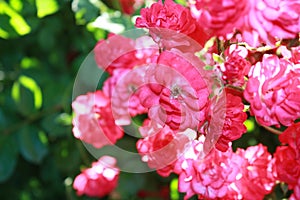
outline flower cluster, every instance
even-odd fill
[[[299,14],[300,2],[297,0],[279,0],[275,1],[261,0],[253,0],[249,1],[245,0],[197,0],[195,1],[190,1],[192,14],[197,20],[199,24],[203,25],[206,30],[213,36],[222,36],[229,39],[237,32],[235,31],[241,32],[241,38],[238,38],[239,40],[247,43],[252,46],[259,46],[262,44],[274,44],[279,39],[283,39],[294,38],[300,31],[300,18]]]
[[[300,199],[300,122],[296,123],[300,116],[300,50],[299,45],[300,17],[300,0],[278,0],[274,1],[262,0],[202,0],[188,1],[186,7],[170,0],[154,2],[150,7],[141,9],[141,15],[136,20],[135,27],[147,29],[147,33],[134,39],[119,35],[110,34],[108,38],[97,43],[94,50],[95,60],[99,68],[107,72],[109,77],[104,80],[102,88],[77,97],[72,104],[75,113],[73,133],[75,137],[98,148],[108,145],[113,145],[124,136],[122,127],[134,124],[133,118],[143,119],[143,123],[132,136],[140,136],[135,145],[142,161],[161,176],[166,177],[173,173],[178,175],[178,191],[186,193],[185,200],[195,195],[200,199],[262,199],[273,191],[278,182],[284,183],[294,192],[290,199]],[[106,195],[116,187],[119,171],[114,158],[103,156],[92,168],[84,170],[75,180],[74,187],[79,193],[99,197]],[[232,148],[232,144],[247,132],[245,121],[252,115],[252,121],[279,135],[280,144],[272,156],[265,145],[259,144],[245,148]],[[277,127],[285,131],[281,134]]]

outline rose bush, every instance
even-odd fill
[[[111,145],[124,138],[121,126],[125,129],[134,124],[137,118],[143,125],[137,128],[135,133],[129,135],[138,137],[136,147],[141,160],[163,177],[178,175],[178,191],[185,193],[184,200],[195,196],[199,199],[261,199],[275,191],[278,183],[287,184],[294,199],[299,197],[299,123],[295,123],[300,117],[300,93],[299,36],[300,18],[298,13],[300,2],[296,0],[291,1],[281,0],[273,2],[265,0],[239,1],[206,1],[202,0],[190,1],[184,6],[170,0],[153,2],[149,7],[140,9],[141,16],[136,18],[135,27],[147,29],[146,35],[139,35],[134,38],[128,38],[118,35],[110,35],[107,40],[102,40],[96,44],[94,51],[97,66],[109,74],[102,87],[93,93],[83,94],[76,98],[72,105],[75,113],[73,120],[73,132],[75,137],[98,148]],[[244,149],[233,146],[237,140],[250,132],[249,120],[254,117],[257,124],[279,136],[279,140],[274,149],[274,155],[265,145],[248,142]],[[74,186],[81,194],[94,195],[91,190],[87,169],[81,183],[75,180]],[[105,195],[114,187],[109,187]]]

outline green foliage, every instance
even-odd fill
[[[71,8],[72,2],[67,0],[63,1],[53,0],[49,1],[39,0],[10,0],[6,1],[0,0],[0,128],[0,193],[1,199],[90,199],[85,197],[77,197],[72,187],[72,183],[75,176],[80,173],[80,166],[89,166],[93,159],[82,146],[81,142],[76,140],[72,135],[72,114],[71,107],[73,82],[79,67],[84,58],[93,48],[96,43],[94,32],[87,30],[86,26],[76,24],[75,14]]]

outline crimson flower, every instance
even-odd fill
[[[259,145],[248,147],[246,150],[242,149],[237,149],[236,154],[240,156],[244,160],[240,164],[240,169],[241,171],[236,180],[235,185],[238,190],[239,195],[243,197],[242,199],[248,200],[257,199],[263,199],[265,195],[269,194],[272,190],[275,183],[275,179],[273,170],[273,164],[272,157],[265,146],[259,144]]]
[[[225,57],[225,62],[219,66],[222,73],[223,74],[222,79],[226,81],[229,84],[236,86],[243,86],[245,81],[244,80],[249,71],[251,66],[250,62],[245,59],[246,58],[248,54],[248,50],[244,47],[239,46],[235,45],[231,45],[225,52],[226,58]]]
[[[116,188],[118,181],[119,174],[119,170],[116,166],[116,159],[112,157],[108,156],[102,156],[97,162],[93,162],[91,168],[88,168],[82,171],[82,173],[78,175],[75,179],[72,187],[76,190],[78,195],[82,195],[84,194],[91,197],[103,197],[109,194],[112,190]]]
[[[278,146],[274,155],[275,159],[275,166],[277,173],[278,179],[288,184],[291,189],[296,186],[298,182],[298,178],[300,177],[300,122],[294,124],[289,127],[279,136],[279,140],[284,144],[287,144],[287,146]]]
[[[150,8],[145,8],[141,9],[141,17],[137,18],[136,23],[136,27],[141,28],[148,28],[154,40],[159,43],[164,43],[167,47],[171,47],[183,45],[188,45],[183,43],[187,42],[187,37],[184,37],[184,39],[179,39],[183,35],[190,37],[194,40],[198,42],[199,44],[204,45],[207,39],[207,35],[200,27],[196,22],[196,21],[191,15],[190,11],[185,7],[170,0],[166,0],[163,5],[162,1],[152,4]]]
[[[208,103],[209,90],[204,78],[204,74],[201,74],[201,67],[204,66],[200,62],[191,64],[188,60],[172,51],[163,51],[160,55],[156,64],[149,66],[145,72],[145,84],[138,92],[141,103],[144,107],[149,109],[149,118],[153,120],[155,119],[158,123],[168,125],[171,129],[176,131],[178,130],[183,131],[188,128],[194,129],[195,130],[199,124],[205,120],[205,110]]]
[[[216,144],[216,148],[221,151],[225,151],[229,148],[229,143],[240,138],[241,137],[243,133],[247,132],[247,130],[244,124],[244,123],[247,118],[247,113],[243,112],[244,106],[240,97],[227,93],[226,96],[226,114],[223,128],[222,133],[218,140]]]
[[[190,0],[191,14],[192,12],[193,17],[197,19],[198,23],[202,26],[204,26],[206,31],[213,36],[222,36],[226,37],[229,34],[234,32],[238,28],[242,26],[244,22],[243,17],[249,10],[249,4],[247,0],[195,0],[197,1]]]

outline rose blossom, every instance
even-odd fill
[[[129,117],[127,122],[121,123],[119,125],[129,125],[129,118],[135,116],[139,114],[146,113],[146,108],[142,106],[138,97],[134,91],[142,84],[142,76],[141,78],[142,73],[138,69],[130,71],[129,69],[115,69],[112,76],[105,81],[102,89],[103,89],[104,94],[111,98],[112,100],[113,112],[115,109],[114,116],[117,124],[122,119],[124,115]],[[122,111],[126,112],[125,115]],[[130,117],[126,114],[129,113]]]
[[[186,192],[184,199],[187,199],[191,197],[196,194],[199,199],[229,199],[227,195],[236,195],[236,192],[231,189],[230,185],[235,181],[237,176],[239,172],[239,163],[241,162],[241,158],[233,153],[230,148],[227,152],[221,152],[215,149],[211,151],[206,155],[203,154],[203,149],[204,137],[202,136],[197,140],[193,140],[191,150],[186,151],[180,159],[176,162],[175,169],[175,173],[179,174],[178,184],[178,188],[179,192]]]
[[[190,0],[189,3],[190,3],[191,11],[192,15],[197,19],[199,24],[205,27],[205,29],[210,35],[215,36],[222,36],[226,37],[229,34],[234,32],[236,28],[242,27],[243,21],[243,16],[248,12],[249,8],[249,1],[245,0],[195,0],[197,1]]]
[[[263,197],[271,192],[275,183],[274,171],[272,171],[273,165],[272,157],[265,146],[260,144],[258,145],[249,147],[245,150],[239,148],[236,152],[237,156],[238,155],[245,160],[240,163],[241,174],[239,174],[237,179],[234,184],[238,190],[240,195],[246,200],[259,199],[263,199]]]
[[[289,146],[278,146],[274,155],[275,159],[275,166],[279,180],[287,183],[288,184],[290,189],[291,189],[297,185],[298,178],[300,177],[300,122],[297,123],[292,125],[285,130],[279,137],[280,142],[284,143],[282,144],[286,144]]]
[[[156,65],[152,65],[148,67],[145,73],[145,85],[139,89],[138,94],[143,106],[149,109],[149,118],[155,120],[162,125],[166,124],[173,130],[181,130],[183,131],[188,128],[194,129],[205,120],[205,111],[208,100],[209,90],[203,75],[201,72],[202,63],[194,63],[192,64],[179,54],[169,51],[163,51],[158,58],[158,62]]]
[[[296,0],[277,0],[273,1],[267,0],[253,0],[248,2],[251,8],[247,14],[244,18],[244,22],[243,26],[239,29],[242,33],[243,41],[247,42],[250,46],[258,46],[262,43],[266,43],[268,45],[275,45],[275,42],[281,39],[288,39],[295,38],[300,31],[300,17],[299,13],[300,7],[300,1]]]
[[[75,117],[73,119],[73,133],[75,137],[79,139],[92,145],[97,148],[101,148],[102,146],[107,145],[114,144],[119,139],[123,136],[123,132],[121,128],[114,123],[114,119],[112,114],[110,100],[101,91],[97,91],[93,93],[88,93],[85,95],[78,96],[72,104],[72,107],[75,113]]]
[[[97,197],[101,198],[109,194],[112,190],[116,188],[118,181],[119,174],[119,170],[116,166],[116,159],[112,157],[108,156],[102,156],[97,162],[93,162],[91,168],[88,168],[82,171],[82,173],[78,175],[75,179],[72,187],[76,190],[78,195],[82,195],[84,194],[91,197]]]
[[[254,0],[248,1],[244,0],[240,1],[236,0],[198,0],[194,1],[190,1],[191,7],[191,11],[194,17],[198,19],[199,24],[203,25],[211,35],[220,36],[225,36],[228,40],[236,30],[240,31],[242,36],[241,41],[247,42],[250,45],[256,47],[264,43],[268,45],[275,45],[275,42],[281,39],[288,39],[295,38],[300,30],[300,17],[299,13],[300,7],[300,2],[297,0],[278,0],[274,1],[264,0]]]
[[[190,11],[185,7],[170,0],[166,0],[163,5],[161,0],[158,2],[152,4],[150,8],[143,8],[141,11],[141,17],[137,18],[136,23],[136,27],[141,28],[148,28],[154,40],[159,43],[162,42],[169,47],[175,46],[186,45],[188,44],[182,44],[188,41],[186,36],[182,40],[177,37],[183,37],[179,35],[182,34],[189,37],[198,42],[199,44],[204,45],[207,39],[207,35],[200,27],[196,22],[196,21],[191,15]]]
[[[226,96],[226,114],[223,127],[222,134],[219,138],[216,144],[216,148],[221,151],[225,151],[229,148],[229,143],[240,138],[241,137],[243,133],[247,132],[247,130],[244,124],[244,123],[247,118],[247,113],[243,112],[244,106],[240,97],[227,93]]]
[[[139,154],[141,154],[143,161],[148,163],[150,168],[155,168],[160,175],[164,177],[168,177],[173,170],[174,165],[179,157],[183,154],[188,143],[191,137],[195,137],[196,133],[190,129],[188,129],[184,132],[176,133],[172,130],[166,125],[164,127],[158,130],[153,130],[146,133],[142,133],[142,135],[149,135],[144,138],[137,141],[137,147]],[[148,125],[152,122],[145,120],[144,126]],[[141,131],[144,129],[140,129]]]
[[[121,35],[110,34],[108,39],[99,41],[94,48],[95,60],[99,68],[103,69],[111,75],[113,74],[114,70],[119,69],[133,69],[133,68],[144,64],[153,62],[158,53],[158,46],[153,42],[151,38],[146,36],[138,38],[135,40],[125,37]]]
[[[236,86],[243,86],[245,81],[244,82],[245,77],[248,73],[251,65],[250,62],[245,59],[246,58],[248,54],[248,50],[244,47],[235,45],[231,45],[225,52],[226,57],[225,58],[225,62],[222,64],[220,64],[220,71],[221,69],[223,75],[222,78],[224,80],[229,84]]]
[[[95,58],[96,64],[97,62],[98,67],[106,71],[110,74],[112,74],[115,69],[121,68],[130,69],[134,67],[137,61],[136,62],[135,53],[135,44],[134,40],[125,37],[120,35],[110,34],[107,40],[100,40],[96,45],[94,49]]]
[[[300,90],[299,86],[300,82],[300,77],[299,64],[296,65],[285,59],[279,58],[275,55],[271,55],[265,54],[263,57],[262,62],[257,62],[251,69],[249,73],[249,79],[244,94],[245,99],[250,102],[250,113],[255,116],[257,121],[261,124],[266,126],[284,124],[282,125],[288,126],[292,124],[296,119],[300,117],[300,104],[299,100]]]

